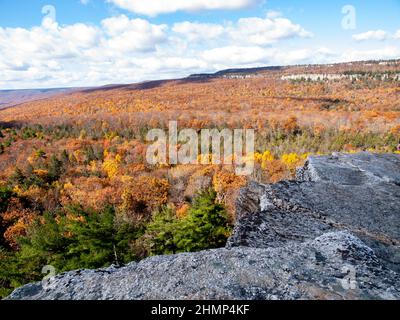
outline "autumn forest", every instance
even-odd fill
[[[310,154],[329,154],[333,152],[352,152],[400,153],[400,60],[389,60],[323,65],[264,68],[249,70],[230,70],[212,75],[194,75],[183,79],[158,81],[75,90],[5,108],[0,111],[0,298],[18,286],[43,279],[42,268],[51,264],[57,273],[70,270],[120,265],[154,255],[196,251],[224,246],[235,221],[235,201],[241,188],[251,180],[266,183],[291,179]],[[146,151],[149,145],[145,135],[151,128],[166,128],[170,120],[177,121],[180,128],[218,128],[252,128],[256,131],[255,169],[251,176],[237,176],[232,165],[151,165],[146,162]]]

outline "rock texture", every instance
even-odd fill
[[[194,253],[154,257],[119,268],[75,271],[59,275],[44,282],[27,285],[14,291],[8,299],[239,299],[400,299],[400,155],[376,155],[362,153],[355,155],[335,154],[329,157],[310,157],[305,166],[298,171],[296,181],[284,182],[273,185],[263,185],[252,183],[242,190],[237,202],[238,219],[234,231],[225,248]]]
[[[400,272],[400,155],[375,155],[367,153],[355,154],[357,155],[335,154],[330,157],[310,157],[304,167],[298,170],[296,181],[282,182],[272,185],[261,185],[253,183],[241,192],[238,202],[239,215],[234,234],[228,242],[228,246],[278,247],[286,243],[310,240],[327,232],[345,230],[357,236],[373,249],[383,264],[396,272]]]

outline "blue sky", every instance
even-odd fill
[[[305,63],[327,63],[353,60],[398,58],[400,54],[400,0],[347,0],[343,1],[257,0],[46,0],[0,0],[0,89],[100,85],[112,83],[127,83],[155,79],[185,76],[190,73],[211,72],[226,68]],[[351,11],[341,12],[345,5]]]

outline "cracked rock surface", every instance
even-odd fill
[[[358,154],[335,154],[329,157],[310,157],[304,167],[298,170],[296,181],[282,182],[272,185],[263,185],[252,183],[241,192],[238,201],[238,220],[233,234],[228,243],[229,246],[276,247],[289,242],[299,242],[312,239],[325,233],[344,230],[357,236],[373,249],[383,264],[396,272],[400,270],[400,156],[387,154],[383,155],[376,155],[368,153]]]
[[[251,184],[242,190],[237,201],[237,220],[234,231],[225,248],[192,253],[152,257],[137,263],[131,263],[124,267],[95,270],[79,270],[58,275],[45,282],[27,285],[14,291],[8,299],[63,299],[67,300],[96,299],[400,299],[400,155],[377,155],[362,153],[353,155],[335,154],[331,156],[310,157],[304,167],[298,170],[296,181],[283,182],[272,185]]]

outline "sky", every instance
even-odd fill
[[[195,73],[213,72],[229,68],[318,63],[328,63],[375,59],[392,59],[400,57],[400,0],[332,0],[328,1],[310,0],[98,0],[0,0],[0,89],[13,89],[94,86],[183,77]]]

